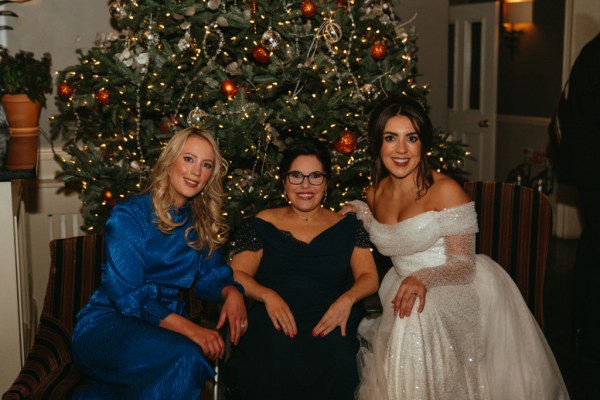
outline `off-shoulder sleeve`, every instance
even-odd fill
[[[419,270],[412,275],[417,278],[429,288],[442,285],[458,285],[471,282],[475,275],[476,258],[475,253],[475,234],[478,230],[474,204],[473,202],[441,211],[436,215],[443,238],[446,260],[444,264]]]
[[[204,258],[201,264],[195,285],[194,292],[195,296],[202,299],[217,302],[222,302],[222,292],[223,288],[230,285],[236,287],[241,294],[245,294],[242,286],[233,280],[233,272],[230,266],[224,261],[222,247],[211,255]]]
[[[151,211],[145,209],[141,202],[130,202],[115,207],[112,211],[106,225],[105,234],[106,261],[103,265],[102,272],[103,287],[112,303],[124,315],[136,317],[153,324],[158,325],[162,319],[173,312],[158,300],[160,296],[160,290],[157,283],[146,279],[144,258],[145,240],[149,219],[147,214]]]
[[[347,203],[353,205],[357,210],[356,215],[359,220],[363,222],[365,228],[368,230],[372,219],[372,214],[370,209],[368,205],[364,201],[358,200],[354,200]]]
[[[232,254],[233,255],[243,251],[257,251],[263,248],[263,245],[252,223],[248,220],[245,220],[236,231],[231,242],[230,243]]]

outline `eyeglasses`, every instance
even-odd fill
[[[313,172],[307,175],[305,175],[298,171],[292,171],[288,173],[287,172],[286,176],[289,183],[295,185],[299,185],[303,183],[305,178],[307,178],[309,183],[314,186],[317,186],[323,184],[325,178],[325,174],[320,172]]]

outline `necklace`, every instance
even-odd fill
[[[322,211],[322,205],[318,210],[314,212],[307,216],[307,213],[301,212],[295,212],[293,208],[294,207],[290,207],[290,212],[294,218],[297,216],[302,219],[306,222],[309,222],[313,220],[320,215],[321,215]]]

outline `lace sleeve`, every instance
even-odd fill
[[[439,212],[438,221],[440,230],[444,238],[444,245],[446,261],[443,265],[421,269],[412,275],[421,281],[429,288],[442,285],[457,285],[470,283],[475,275],[475,235],[478,230],[476,213],[474,207],[473,202]]]
[[[358,200],[354,200],[347,203],[353,205],[357,210],[356,215],[359,220],[362,221],[365,228],[368,229],[372,218],[372,214],[368,205],[364,201]]]
[[[240,252],[249,250],[250,251],[257,251],[262,249],[263,245],[254,227],[249,220],[245,220],[240,226],[235,233],[231,242],[230,245],[232,256]]]
[[[365,229],[363,225],[362,221],[357,221],[357,229],[355,239],[355,247],[366,248],[371,248],[370,237],[368,233]]]

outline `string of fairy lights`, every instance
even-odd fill
[[[412,91],[426,93],[427,89],[414,83],[415,47],[411,42],[416,35],[405,28],[414,18],[401,24],[394,13],[389,0],[303,0],[281,3],[256,0],[178,0],[170,2],[123,0],[111,0],[108,5],[109,14],[122,28],[120,32],[99,36],[94,50],[81,58],[81,66],[65,70],[57,87],[58,98],[64,103],[64,114],[73,116],[74,124],[60,126],[69,133],[68,143],[90,153],[89,161],[61,158],[65,170],[76,170],[84,192],[92,186],[89,182],[101,179],[86,171],[95,162],[109,162],[118,158],[137,178],[136,187],[125,192],[106,190],[102,192],[102,205],[112,207],[115,197],[123,197],[142,187],[158,150],[145,148],[150,142],[162,147],[174,131],[183,125],[201,127],[208,125],[223,130],[236,125],[232,121],[251,124],[252,143],[239,154],[251,160],[247,167],[234,167],[226,176],[226,187],[233,199],[255,191],[264,199],[271,195],[267,190],[255,184],[264,179],[278,180],[277,169],[269,155],[284,148],[284,139],[296,131],[313,133],[334,145],[334,171],[340,174],[357,170],[358,176],[368,179],[369,158],[364,127],[343,126],[341,122],[334,122],[325,127],[313,112],[308,113],[306,121],[294,125],[285,115],[292,115],[298,106],[337,93],[345,92],[358,106],[344,115],[349,122],[365,118],[362,106],[387,93],[389,80],[406,82]],[[295,81],[280,82],[278,78],[258,80],[248,76],[248,69],[261,67],[276,76],[275,71],[295,70]],[[375,75],[363,73],[358,67],[368,56],[381,68]],[[97,114],[112,112],[118,123],[99,126],[92,120]],[[280,106],[286,108],[276,113],[267,111],[273,93],[278,93]],[[392,63],[384,63],[390,49],[397,42],[402,54]],[[103,141],[100,150],[118,147],[113,153],[96,152],[92,145]],[[351,189],[351,183],[338,184],[344,198]],[[91,127],[98,130],[95,142],[86,142]],[[172,76],[162,72],[165,67],[176,66]],[[264,3],[272,4],[281,14],[275,14]],[[117,71],[111,80],[104,71]],[[157,127],[158,135],[150,128],[151,124]]]

